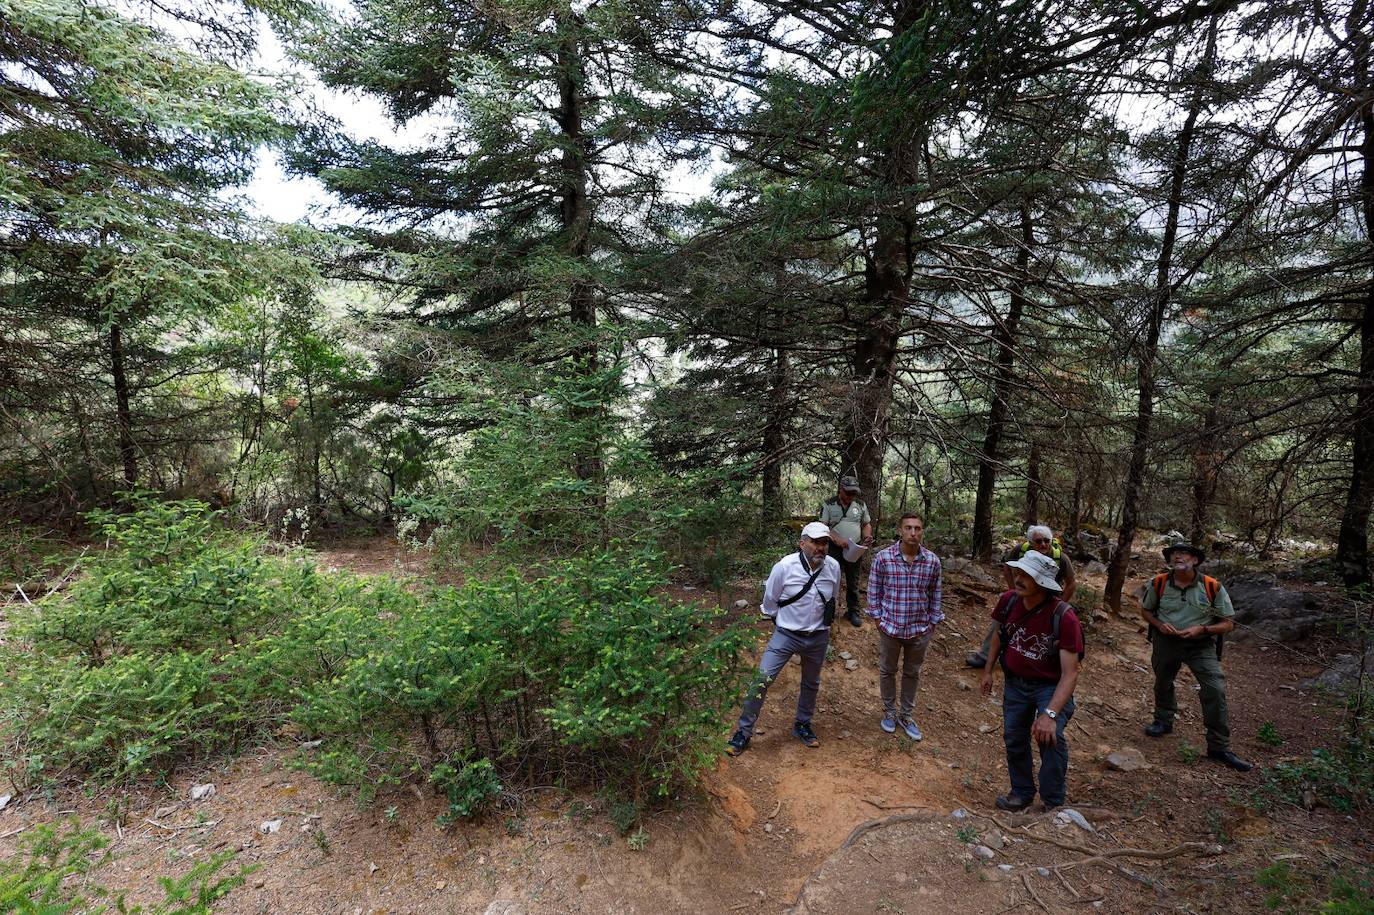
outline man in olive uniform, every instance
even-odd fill
[[[1224,676],[1219,659],[1219,637],[1234,629],[1234,610],[1226,590],[1216,580],[1198,573],[1198,566],[1206,560],[1204,551],[1188,543],[1176,543],[1162,552],[1169,571],[1156,577],[1147,587],[1140,613],[1150,627],[1155,704],[1154,721],[1144,729],[1150,737],[1161,737],[1171,732],[1177,711],[1174,681],[1182,665],[1188,665],[1198,683],[1207,736],[1208,756],[1238,771],[1249,771],[1254,765],[1232,753]]]
[[[872,526],[870,514],[864,501],[860,499],[861,487],[854,476],[842,476],[839,482],[837,495],[824,501],[818,514],[818,520],[830,528],[830,543],[829,554],[839,562],[844,578],[846,597],[845,619],[854,627],[861,627],[859,587],[859,573],[861,561],[848,562],[843,553],[853,540],[864,544],[872,538]]]

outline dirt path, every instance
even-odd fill
[[[643,848],[634,849],[610,825],[601,798],[549,788],[525,793],[509,808],[474,825],[438,830],[439,798],[420,790],[397,792],[365,810],[287,765],[293,741],[284,733],[279,746],[127,796],[22,798],[0,813],[0,834],[72,811],[114,839],[113,859],[98,875],[107,886],[131,889],[131,902],[153,902],[156,874],[178,874],[215,851],[232,850],[258,869],[215,910],[227,913],[505,913],[829,912],[1182,911],[1264,911],[1261,893],[1236,893],[1259,869],[1285,853],[1311,862],[1370,860],[1368,823],[1324,809],[1255,816],[1242,802],[1260,781],[1259,772],[1241,775],[1192,756],[1204,739],[1188,676],[1180,677],[1182,718],[1173,736],[1152,742],[1139,730],[1148,719],[1147,646],[1134,620],[1098,617],[1091,622],[1087,665],[1078,690],[1080,709],[1071,724],[1070,803],[1094,825],[1094,833],[1035,812],[999,825],[990,820],[994,795],[1006,790],[998,701],[983,699],[962,659],[981,637],[994,590],[962,575],[949,575],[946,588],[948,621],[931,649],[923,673],[916,718],[927,736],[918,744],[880,732],[874,628],[837,625],[815,722],[822,746],[808,750],[790,736],[800,667],[790,664],[770,692],[752,748],[710,774],[705,792],[647,820]],[[1317,668],[1291,652],[1246,647],[1227,654],[1236,750],[1265,766],[1332,740],[1331,708],[1296,685]],[[1089,855],[1061,847],[1168,849],[1186,842],[1223,845],[1222,855],[1190,853],[1160,861],[1121,859],[1126,871],[1076,862]],[[376,553],[363,545],[329,552],[327,562],[377,572],[408,567],[407,556]],[[1128,746],[1141,750],[1151,768],[1127,774],[1104,767],[1106,753]],[[906,812],[917,815],[866,833],[846,848],[841,845],[861,823]],[[1288,741],[1279,749],[1254,739],[1264,721],[1273,721]],[[217,785],[213,797],[192,803],[189,789],[200,782]],[[997,846],[987,862],[973,854],[983,841]],[[16,837],[0,839],[0,851],[11,851]],[[841,651],[859,663],[847,671]]]

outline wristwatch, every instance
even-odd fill
[[[1045,708],[1042,713],[1048,717],[1051,721],[1057,720],[1057,711],[1047,708]]]

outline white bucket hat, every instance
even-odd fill
[[[1030,575],[1038,585],[1046,590],[1056,592],[1062,591],[1062,586],[1057,582],[1056,577],[1059,570],[1058,563],[1051,557],[1031,549],[1018,560],[1006,562],[1007,566],[1024,571]]]

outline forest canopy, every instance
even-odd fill
[[[1118,606],[1133,538],[1143,526],[1268,553],[1287,537],[1331,541],[1346,585],[1369,584],[1368,537],[1374,493],[1374,6],[1366,2],[1099,2],[508,0],[481,3],[0,0],[0,514],[17,522],[72,520],[135,489],[198,498],[295,537],[351,525],[543,547],[646,537],[667,548],[809,512],[842,473],[857,475],[881,531],[904,509],[922,510],[944,550],[989,558],[1008,526],[1039,520],[1100,538],[1110,601]],[[318,189],[326,209],[295,225],[261,219],[243,190],[269,155]],[[349,107],[367,101],[390,120],[361,134]]]

